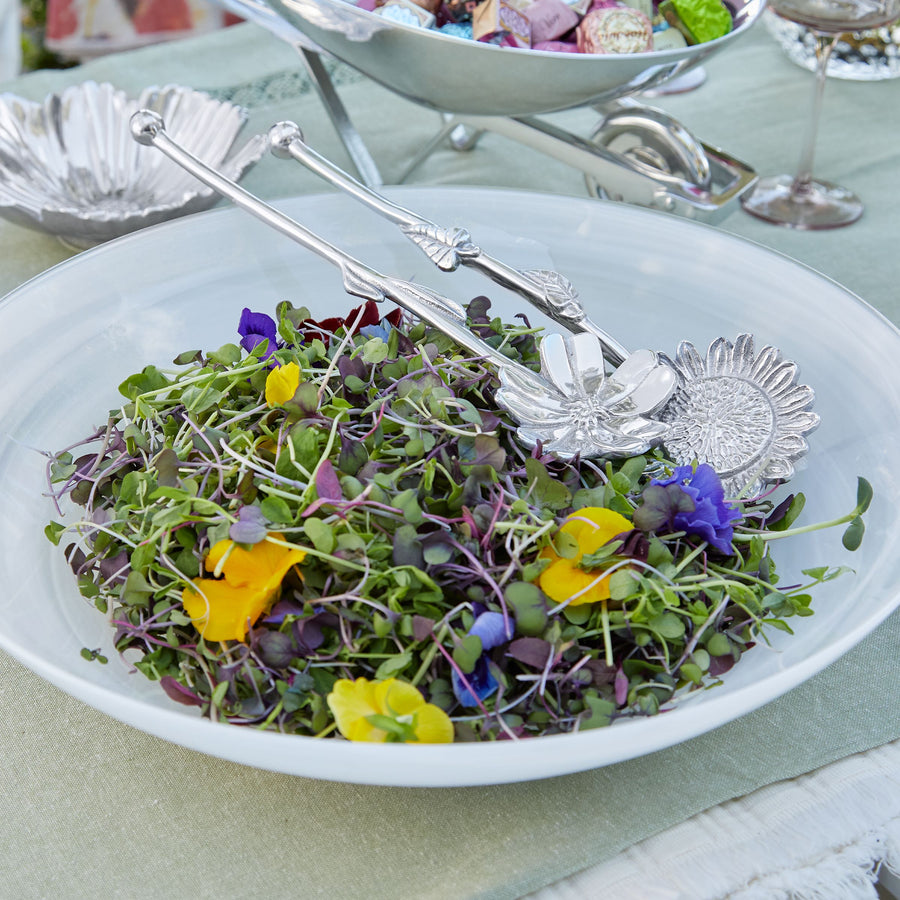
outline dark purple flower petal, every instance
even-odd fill
[[[237,332],[241,335],[241,346],[249,353],[264,340],[268,340],[268,346],[262,358],[267,359],[275,352],[277,345],[277,326],[274,320],[264,313],[256,313],[245,307],[242,312]]]
[[[675,485],[693,500],[694,510],[680,509],[672,518],[671,525],[675,528],[700,537],[721,553],[732,554],[733,522],[742,517],[740,510],[724,501],[724,488],[714,469],[707,464],[700,464],[695,471],[691,466],[677,466],[668,479],[654,479],[650,485],[665,487]]]
[[[474,707],[497,690],[499,684],[492,674],[486,656],[481,656],[478,661],[473,671],[464,676],[472,690],[468,690],[456,669],[451,671],[452,688],[457,699],[463,706]]]
[[[482,644],[482,652],[472,672],[466,674],[465,678],[471,688],[467,688],[455,667],[451,674],[453,691],[458,701],[465,706],[477,706],[479,702],[496,691],[499,684],[491,672],[486,652],[510,639],[514,629],[514,621],[509,617],[509,629],[507,633],[506,618],[500,613],[485,611],[478,616],[467,634],[479,636]]]
[[[302,614],[305,608],[303,603],[289,598],[278,601],[263,621],[267,623],[279,624],[283,623],[285,617],[289,615],[294,615],[298,616]]]
[[[320,320],[307,319],[300,325],[307,339],[312,340],[317,338],[321,340],[328,346],[330,340],[330,336],[336,334],[340,328],[350,329],[354,325],[353,334],[358,333],[363,327],[376,325],[380,324],[379,306],[373,301],[369,300],[352,310],[344,317],[332,317]]]

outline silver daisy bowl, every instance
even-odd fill
[[[182,86],[148,87],[135,99],[110,84],[89,81],[49,95],[40,103],[11,94],[0,94],[0,216],[22,225],[47,232],[80,250],[172,218],[207,209],[217,201],[219,196],[161,155],[132,141],[128,121],[137,109],[150,108],[165,116],[170,130],[200,158],[217,167],[232,180],[238,180],[266,151],[266,137],[259,134],[237,148],[236,140],[247,119],[247,111],[231,103],[217,101],[206,94]]]

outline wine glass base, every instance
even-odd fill
[[[771,223],[802,230],[822,230],[842,227],[857,221],[865,209],[859,198],[849,190],[825,181],[812,180],[801,190],[794,190],[794,177],[787,175],[761,178],[752,192],[742,198],[742,206],[750,214]]]

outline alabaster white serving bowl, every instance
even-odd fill
[[[45,538],[44,526],[59,515],[47,493],[45,450],[58,450],[89,434],[122,399],[116,385],[148,363],[166,368],[178,352],[235,342],[242,307],[272,313],[282,300],[309,307],[315,317],[344,313],[359,301],[343,293],[340,271],[236,209],[221,209],[158,226],[78,255],[32,280],[0,302],[0,356],[5,377],[0,399],[0,481],[4,491],[0,521],[0,648],[73,696],[131,725],[178,744],[239,763],[302,776],[360,783],[430,787],[494,784],[563,775],[642,756],[699,736],[771,701],[838,659],[900,604],[900,468],[897,464],[897,424],[900,420],[900,330],[842,287],[779,254],[705,225],[619,203],[483,188],[388,188],[387,197],[436,221],[462,223],[485,248],[514,266],[557,270],[573,280],[589,313],[626,344],[672,352],[682,338],[704,347],[714,338],[748,331],[799,363],[803,383],[814,386],[821,425],[810,437],[810,453],[780,497],[801,490],[807,497],[802,523],[824,522],[848,512],[855,504],[858,474],[868,478],[875,490],[862,547],[852,554],[841,545],[841,528],[800,534],[772,549],[784,585],[806,582],[801,569],[823,565],[850,565],[855,571],[821,585],[814,591],[815,616],[791,618],[794,635],[774,630],[711,689],[682,695],[664,715],[618,721],[610,727],[525,740],[443,745],[373,744],[298,736],[210,721],[172,699],[115,653],[115,627],[83,596],[61,550]],[[510,322],[524,302],[468,269],[443,274],[397,229],[381,224],[348,197],[329,194],[276,201],[276,207],[382,272],[397,273],[460,301],[489,291],[493,313]],[[798,718],[839,709],[825,693],[811,693],[810,707],[796,706]],[[47,738],[66,746],[71,721],[42,722]],[[82,658],[81,648],[97,648],[110,659],[107,665]],[[44,709],[22,703],[19,716],[46,716]],[[540,312],[527,312],[532,325],[551,325]],[[3,685],[13,704],[19,685]],[[869,661],[882,669],[894,664],[887,658]]]
[[[0,95],[0,215],[14,222],[51,233],[76,248],[89,247],[168,219],[205,209],[213,205],[219,197],[156,150],[138,145],[131,137],[129,119],[140,108],[154,109],[165,119],[168,132],[186,148],[236,181],[260,158],[266,147],[265,136],[255,136],[238,149],[234,145],[247,117],[245,109],[183,86],[147,87],[135,99],[110,84],[88,81],[49,95],[39,103],[9,93]]]

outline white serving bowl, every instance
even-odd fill
[[[14,222],[51,233],[75,248],[86,248],[161,221],[209,208],[219,197],[159,153],[133,142],[129,127],[130,116],[139,108],[150,108],[164,116],[170,134],[206,162],[220,169],[230,179],[237,180],[266,150],[265,137],[256,135],[238,150],[233,147],[248,113],[232,103],[216,101],[208,95],[182,86],[148,87],[135,99],[110,84],[88,81],[47,96],[42,102],[30,101],[9,93],[0,95],[0,215]]]
[[[0,482],[5,486],[0,531],[0,647],[57,686],[117,719],[179,744],[243,764],[304,776],[365,783],[432,787],[510,782],[565,774],[626,760],[688,740],[762,706],[820,671],[872,631],[900,601],[900,468],[895,457],[900,414],[900,331],[841,286],[783,256],[710,227],[622,204],[480,188],[406,188],[387,191],[389,198],[439,221],[463,223],[488,251],[516,266],[555,269],[573,279],[589,312],[623,342],[672,352],[680,337],[704,346],[714,338],[747,330],[800,364],[802,380],[814,387],[822,424],[810,437],[810,453],[788,489],[807,494],[803,523],[826,521],[848,512],[855,503],[857,474],[866,477],[876,489],[862,547],[853,555],[841,547],[841,528],[798,535],[772,549],[784,585],[801,581],[800,569],[821,565],[850,565],[855,571],[814,590],[814,617],[790,619],[795,635],[771,631],[771,646],[759,643],[712,689],[692,693],[666,714],[577,733],[517,741],[443,745],[370,744],[300,737],[211,722],[168,696],[118,657],[113,646],[114,628],[79,592],[61,551],[43,536],[45,523],[59,517],[46,493],[46,450],[61,450],[106,421],[106,411],[123,402],[116,385],[148,363],[166,367],[178,352],[233,342],[243,306],[270,313],[285,298],[319,316],[345,312],[359,301],[344,295],[338,270],[235,209],[218,210],[146,230],[79,255],[26,284],[0,303],[0,359],[5,379],[0,401]],[[495,313],[510,321],[524,302],[467,269],[443,275],[398,231],[361,212],[352,199],[331,194],[296,198],[275,204],[299,221],[383,272],[399,273],[462,301],[488,290]],[[80,648],[101,648],[108,665],[83,660]],[[528,311],[532,324],[548,326],[543,315]],[[64,745],[64,722],[52,735]]]

